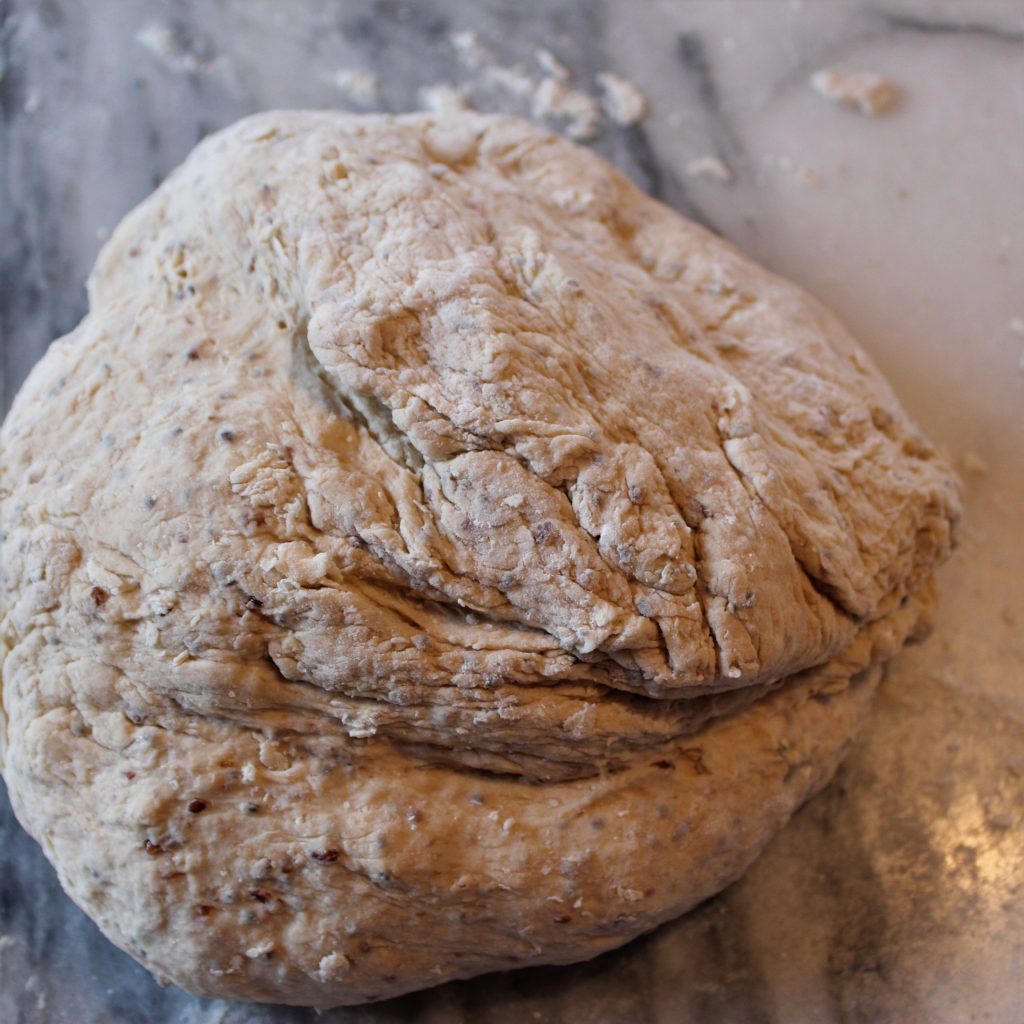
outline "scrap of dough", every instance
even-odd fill
[[[460,30],[450,34],[449,39],[458,57],[467,68],[477,71],[484,69],[493,59],[489,50],[482,42],[476,32],[471,30]]]
[[[31,115],[38,113],[42,108],[44,104],[42,93],[37,89],[33,88],[29,92],[25,100],[22,108],[24,113]]]
[[[963,453],[962,460],[962,464],[965,471],[970,474],[978,476],[982,476],[987,475],[989,468],[988,463],[972,450],[967,450]]]
[[[801,185],[811,188],[816,188],[820,186],[822,182],[821,177],[812,169],[806,166],[800,168],[797,174],[797,179]]]
[[[455,113],[472,108],[462,91],[456,86],[446,83],[436,83],[419,88],[418,96],[423,109],[439,114]]]
[[[811,75],[810,84],[816,92],[835,103],[855,109],[868,116],[876,116],[889,110],[895,104],[897,92],[891,80],[885,76],[870,72],[846,73],[831,69],[822,69]]]
[[[564,119],[566,123],[565,132],[571,139],[584,140],[594,137],[598,132],[601,116],[601,108],[597,101],[587,93],[572,88],[561,79],[549,76],[541,80],[534,88],[532,98],[532,113],[534,117],[548,119]]]
[[[571,73],[564,63],[560,60],[548,49],[541,48],[534,53],[538,65],[546,75],[567,82],[572,78]]]
[[[372,106],[378,102],[380,93],[380,83],[376,74],[361,69],[338,69],[333,76],[333,83],[343,94],[348,99],[362,106]]]
[[[182,74],[193,74],[204,70],[206,63],[184,43],[173,27],[160,22],[152,22],[147,24],[136,33],[136,41],[156,57],[169,70]]]
[[[498,87],[511,95],[533,100],[540,84],[520,66],[489,65],[483,72],[483,81]]]
[[[736,878],[798,805],[827,781],[867,711],[883,663],[927,626],[936,566],[948,556],[959,511],[958,487],[862,350],[817,302],[639,191],[598,156],[517,119],[474,114],[383,116],[291,111],[258,115],[211,137],[111,234],[89,281],[89,315],[34,368],[0,433],[0,763],[16,815],[56,865],[63,885],[109,937],[159,977],[205,995],[325,1006],[358,1003],[490,970],[583,959],[615,946],[696,904]]]
[[[705,177],[724,183],[728,183],[734,180],[733,172],[721,159],[713,155],[705,155],[687,162],[685,170],[690,177]]]
[[[636,125],[646,117],[648,110],[647,98],[634,83],[612,72],[601,72],[595,78],[602,90],[602,106],[606,114],[614,123],[624,126]]]

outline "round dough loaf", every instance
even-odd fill
[[[113,940],[157,975],[201,994],[324,1006],[372,1000],[486,970],[578,960],[615,946],[694,905],[734,879],[800,803],[827,781],[867,708],[882,663],[926,623],[934,568],[946,557],[959,511],[956,484],[862,351],[819,304],[639,191],[596,155],[517,119],[473,114],[393,117],[291,112],[259,115],[210,138],[114,232],[90,278],[90,314],[36,367],[3,427],[2,768],[16,813],[58,869],[63,886]]]

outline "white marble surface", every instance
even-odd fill
[[[50,339],[72,327],[84,310],[83,280],[104,233],[182,158],[203,133],[267,106],[346,106],[332,78],[338,69],[374,70],[380,78],[380,109],[414,108],[419,85],[461,82],[481,109],[526,110],[521,100],[458,62],[449,33],[474,28],[502,66],[522,65],[536,80],[535,48],[552,49],[591,93],[594,74],[610,68],[641,85],[652,111],[638,128],[604,127],[594,144],[649,190],[708,224],[830,303],[865,343],[923,426],[966,469],[968,525],[961,551],[943,574],[945,601],[933,639],[897,660],[872,723],[832,787],[805,808],[740,883],[682,920],[593,964],[484,978],[372,1008],[323,1014],[324,1021],[518,1022],[1018,1021],[1024,999],[1024,338],[1010,324],[1024,315],[1024,5],[1018,0],[804,0],[607,0],[603,3],[480,0],[168,3],[103,0],[12,0],[4,23],[0,173],[0,314],[4,405]],[[17,827],[5,802],[0,817],[0,1022],[267,1022],[313,1020],[312,1013],[204,1002],[158,986],[106,941],[63,895],[39,850]],[[807,88],[808,74],[825,65],[886,73],[901,90],[898,108],[875,120],[832,106]],[[735,172],[731,184],[687,175],[689,161],[716,154]],[[154,54],[136,35],[153,24],[171,30],[177,46]]]

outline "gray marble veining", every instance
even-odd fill
[[[1015,510],[1024,507],[1024,340],[1013,325],[1024,313],[1024,6],[1016,0],[901,0],[837,3],[820,0],[518,0],[166,1],[9,0],[2,27],[0,174],[0,385],[4,408],[51,339],[71,329],[86,310],[83,282],[104,235],[210,131],[250,112],[276,106],[353,106],[333,82],[337,69],[372,70],[380,80],[372,109],[412,110],[422,84],[455,82],[479,108],[529,113],[529,104],[458,61],[450,33],[474,29],[501,65],[535,69],[535,49],[549,48],[572,70],[575,86],[595,93],[593,75],[610,68],[639,83],[651,99],[651,117],[632,128],[604,124],[593,144],[643,187],[819,293],[852,325],[926,429],[968,467],[968,528],[962,551],[944,575],[946,599],[932,640],[903,654],[892,669],[871,722],[830,788],[806,806],[739,883],[679,921],[593,963],[479,978],[377,1006],[325,1013],[204,1001],[156,985],[145,971],[111,946],[62,893],[54,872],[0,801],[0,1023],[105,1024],[342,1022],[671,1024],[693,1022],[1015,1022],[1024,1001],[1024,561]],[[895,113],[874,121],[830,107],[806,88],[807,74],[826,64],[889,73],[904,94]],[[736,179],[728,185],[687,174],[688,162],[708,154],[726,162]],[[154,25],[168,45],[161,51],[138,41]]]

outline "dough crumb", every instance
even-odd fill
[[[709,178],[724,183],[731,183],[734,179],[734,175],[731,169],[718,157],[711,155],[706,155],[690,161],[685,166],[686,172],[690,177],[700,177]]]
[[[448,83],[437,83],[421,87],[418,92],[419,101],[422,108],[434,113],[445,114],[472,109],[467,99],[459,88]]]
[[[333,76],[333,83],[349,100],[363,106],[371,106],[377,103],[379,99],[380,89],[378,77],[374,73],[355,69],[338,69]]]
[[[491,59],[491,55],[487,48],[483,45],[477,33],[471,30],[453,32],[449,37],[451,43],[462,63],[472,70],[482,70]]]
[[[643,92],[632,82],[612,72],[598,73],[596,80],[602,91],[602,106],[608,117],[617,124],[627,126],[637,124],[646,117],[648,110],[648,101]]]
[[[493,66],[487,69],[484,74],[485,80],[503,90],[516,96],[525,97],[533,97],[537,86],[533,79],[520,67]]]
[[[980,476],[986,475],[989,470],[988,464],[972,450],[966,450],[962,457],[962,464],[965,471],[973,475]]]
[[[36,113],[43,107],[43,97],[38,89],[33,88],[29,92],[25,100],[23,107],[24,113],[31,115]]]
[[[542,48],[535,51],[535,58],[538,65],[546,75],[567,82],[572,78],[569,69],[550,50]]]
[[[1024,336],[1024,319],[1019,317],[1015,317],[1010,319],[1008,326],[1011,332],[1019,336]]]
[[[814,188],[820,187],[822,180],[816,172],[807,167],[801,167],[797,174],[797,179],[799,183],[807,187]]]
[[[810,85],[819,94],[833,102],[856,110],[868,116],[876,116],[890,110],[897,99],[897,91],[892,81],[885,76],[869,72],[845,73],[832,69],[821,69],[811,76]]]
[[[318,967],[318,977],[324,983],[347,973],[351,965],[351,961],[344,953],[333,952],[321,958]]]
[[[152,53],[166,68],[177,73],[186,74],[197,73],[203,70],[206,62],[197,55],[183,36],[168,25],[158,22],[151,22],[138,31],[135,37],[137,42]]]
[[[622,899],[628,902],[637,902],[642,899],[643,895],[641,891],[616,884],[614,888],[615,893]]]
[[[586,93],[572,89],[564,82],[552,77],[547,77],[540,82],[533,95],[532,112],[535,117],[563,119],[567,121],[565,132],[571,139],[582,140],[593,138],[598,132],[601,114],[597,101]]]
[[[285,771],[292,765],[290,759],[280,747],[272,741],[262,737],[259,742],[259,751],[258,755],[260,763],[266,768],[272,771]]]

